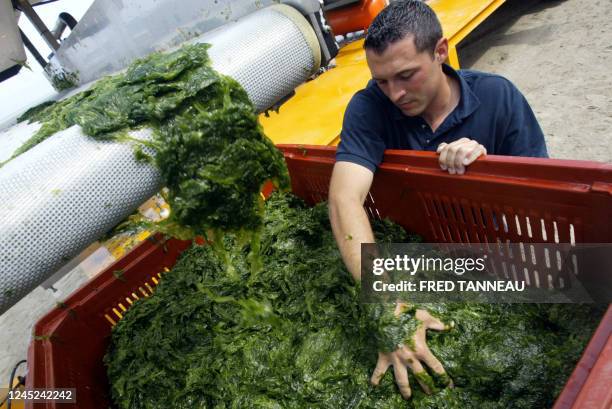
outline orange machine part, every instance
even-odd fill
[[[381,10],[388,4],[386,0],[362,0],[357,4],[326,12],[326,18],[332,29],[335,35],[341,35],[362,30],[367,30],[372,21]]]

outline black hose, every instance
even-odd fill
[[[70,29],[72,31],[77,24],[77,20],[70,14],[66,12],[61,12],[58,18],[64,22]]]
[[[14,367],[11,372],[10,378],[9,381],[9,390],[5,399],[7,403],[7,409],[11,409],[11,403],[10,394],[13,389],[13,384],[15,376],[17,370],[20,365],[27,362],[26,360],[20,360]]]

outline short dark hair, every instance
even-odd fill
[[[418,52],[428,51],[433,55],[437,43],[443,35],[441,25],[435,13],[424,1],[414,0],[399,0],[391,3],[376,16],[368,29],[363,48],[374,50],[378,54],[382,54],[391,43],[401,40],[408,35],[413,35],[415,46]]]

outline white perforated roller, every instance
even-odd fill
[[[313,29],[301,14],[291,7],[284,5],[274,5],[207,34],[197,39],[194,43],[204,42],[212,44],[209,54],[216,70],[237,80],[245,89],[259,112],[270,107],[293,90],[319,69],[321,58],[321,52]]]
[[[99,142],[83,135],[79,127],[76,126],[58,133],[0,168],[0,313],[2,313],[83,249],[130,214],[141,204],[160,189],[159,173],[152,165],[136,163],[131,145],[114,142]],[[320,50],[315,34],[301,14],[286,5],[274,5],[204,35],[195,41],[211,43],[210,55],[216,70],[236,79],[245,89],[259,111],[271,106],[318,70],[320,63]],[[134,137],[145,138],[151,133],[148,129],[131,133]]]

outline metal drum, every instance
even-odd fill
[[[129,144],[96,141],[84,135],[78,125],[56,134],[0,168],[0,314],[7,309],[90,244],[134,211],[141,204],[161,188],[159,173],[153,166],[136,162],[132,148]],[[319,44],[312,28],[300,13],[287,5],[273,5],[209,32],[190,42],[205,42],[213,44],[209,52],[215,69],[236,79],[246,90],[258,111],[269,108],[319,69],[321,54]],[[151,130],[131,131],[133,137],[146,138],[151,135]]]

